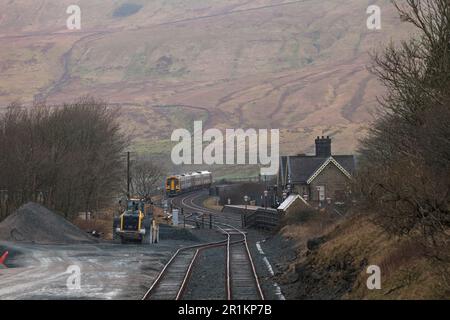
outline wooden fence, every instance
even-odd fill
[[[277,228],[280,224],[281,219],[279,213],[269,210],[259,209],[253,213],[243,215],[243,227],[248,228],[255,228],[269,230],[273,230]]]

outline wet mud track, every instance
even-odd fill
[[[54,299],[58,300],[73,299],[140,299],[156,277],[161,269],[174,252],[179,248],[186,245],[187,241],[176,241],[168,240],[156,245],[149,246],[135,245],[100,244],[90,245],[86,244],[74,245],[38,245],[32,244],[0,243],[0,248],[9,250],[11,254],[6,263],[10,268],[0,270],[0,300],[9,299]],[[74,274],[68,272],[69,268],[74,266],[80,270],[80,289],[70,289],[67,285],[70,276]]]

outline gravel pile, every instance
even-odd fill
[[[16,242],[28,242],[42,244],[67,244],[90,243],[98,242],[83,231],[59,215],[38,204],[30,202],[22,206],[14,213],[5,219],[0,225],[0,240]]]

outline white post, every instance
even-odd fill
[[[150,233],[149,238],[150,244],[153,244],[153,223],[150,228]]]
[[[156,237],[156,242],[159,243],[159,225],[157,225],[156,230],[156,234],[157,232]]]
[[[179,210],[177,209],[173,209],[172,214],[172,221],[174,226],[178,226],[179,222]]]

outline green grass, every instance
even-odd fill
[[[144,52],[138,52],[134,54],[131,58],[131,62],[128,65],[125,72],[125,79],[131,79],[140,78],[144,76],[146,71],[147,66],[148,48],[147,46]]]
[[[208,119],[208,115],[206,111],[195,109],[187,108],[182,106],[172,105],[162,105],[157,107],[170,121],[173,129],[179,128],[183,128],[193,132],[194,121],[203,121],[204,124]]]
[[[158,140],[138,140],[133,142],[132,146],[132,150],[138,153],[153,155],[170,155],[171,150],[174,144],[170,139],[160,139]]]
[[[186,172],[203,170],[207,170],[213,172],[214,178],[216,180],[245,178],[258,176],[260,172],[259,166],[255,165],[214,165],[210,166],[206,165],[192,165],[174,166],[171,161],[170,157],[172,148],[176,143],[171,141],[168,139],[161,139],[159,140],[142,140],[134,141],[130,149],[137,154],[148,156],[163,167],[167,174],[174,172]]]

